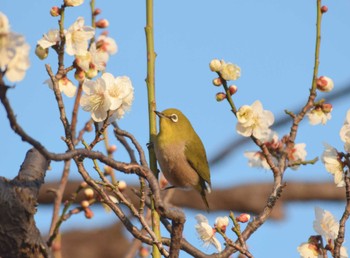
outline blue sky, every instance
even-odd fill
[[[239,89],[234,98],[237,107],[260,100],[266,109],[271,110],[277,118],[283,116],[285,109],[296,109],[306,101],[312,78],[315,38],[316,1],[241,1],[224,0],[216,1],[155,1],[155,48],[157,53],[156,68],[156,86],[157,108],[161,110],[171,107],[179,108],[185,113],[202,139],[210,158],[229,141],[240,137],[235,131],[236,122],[226,102],[217,103],[214,96],[219,89],[211,85],[214,75],[207,66],[212,58],[220,58],[241,66],[242,76],[235,83]],[[34,54],[36,41],[50,29],[57,27],[57,19],[49,15],[50,6],[59,5],[60,1],[38,1],[2,0],[0,10],[8,16],[13,31],[24,34],[31,47],[31,66],[24,80],[16,84],[16,88],[9,91],[8,96],[19,121],[25,130],[52,151],[65,152],[65,144],[59,139],[63,134],[53,93],[43,83],[48,77],[43,64],[50,63],[54,68],[57,64],[53,51],[45,61],[40,61]],[[144,80],[146,76],[145,15],[145,1],[97,1],[96,6],[102,9],[102,17],[110,21],[109,35],[116,40],[120,51],[109,60],[107,70],[116,76],[125,75],[131,77],[135,90],[135,101],[131,110],[120,123],[121,128],[132,132],[144,147],[148,139],[146,86]],[[296,247],[314,233],[312,227],[315,205],[331,211],[338,219],[342,214],[344,203],[311,202],[287,204],[286,209],[286,219],[278,222],[269,221],[247,241],[255,257],[287,257],[297,257]],[[349,87],[350,37],[349,29],[350,23],[350,2],[343,0],[322,2],[330,8],[323,18],[319,74],[333,78],[336,89]],[[249,168],[242,151],[257,149],[251,143],[241,147],[219,165],[211,168],[213,189],[253,182],[272,182],[271,172]],[[350,106],[344,97],[341,101],[333,102],[332,120],[325,126],[310,126],[306,120],[301,124],[297,142],[306,142],[309,160],[319,155],[323,152],[322,142],[326,142],[342,150],[339,134],[346,112]],[[15,176],[29,146],[10,130],[4,112],[0,107],[1,134],[0,143],[7,148],[0,148],[0,175],[10,178]],[[297,171],[287,170],[284,181],[296,180],[303,181],[333,181],[319,161],[315,166],[302,167]],[[79,16],[84,16],[89,24],[88,5],[87,1],[83,6],[68,9],[66,17],[67,28]],[[196,245],[200,245],[194,230],[194,217],[197,212],[186,210],[187,220],[185,231],[186,238]],[[97,210],[93,221],[83,221],[86,227],[96,227],[115,220],[114,216]],[[50,210],[39,206],[38,225],[44,234],[48,230]],[[58,179],[62,168],[61,163],[52,163],[52,170],[48,172],[47,181]],[[90,115],[81,110],[78,128],[82,127]],[[78,216],[62,227],[68,230],[83,218]],[[227,211],[209,214],[209,219],[213,224],[216,216],[225,216]],[[276,129],[280,137],[288,132],[288,126]],[[128,182],[136,182],[134,177],[117,175]],[[117,153],[116,160],[128,160],[124,153]],[[68,109],[72,107],[72,99],[63,98]],[[71,177],[80,178],[73,167]],[[318,95],[327,98],[326,94]],[[209,253],[215,250],[208,248]]]

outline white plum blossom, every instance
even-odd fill
[[[247,151],[243,153],[245,157],[248,158],[248,165],[251,167],[263,168],[269,171],[270,167],[263,153],[259,151]],[[277,160],[276,161],[277,163]]]
[[[322,258],[323,256],[321,250],[318,249],[314,244],[306,242],[305,242],[301,244],[297,247],[297,249],[299,253],[301,258]]]
[[[12,82],[19,81],[20,81],[24,78],[26,71],[30,66],[29,57],[30,46],[26,43],[16,49],[16,54],[8,64],[7,66],[6,75],[7,79]]]
[[[337,187],[341,187],[345,186],[344,175],[343,169],[343,165],[339,157],[337,150],[331,146],[325,143],[324,144],[324,151],[321,157],[322,162],[324,163],[326,170],[334,176],[334,183],[335,183]]]
[[[87,77],[91,78],[97,75],[98,71],[103,71],[105,68],[109,57],[107,53],[96,49],[96,44],[92,43],[88,52],[87,51],[85,55],[77,55],[76,58],[76,63],[87,75]]]
[[[85,1],[83,0],[64,0],[65,5],[68,6],[72,6],[70,7],[74,6],[78,6],[80,5]]]
[[[84,26],[84,18],[82,17],[78,17],[78,19],[70,26],[65,35],[66,41],[66,50],[67,54],[72,55],[84,55],[87,53],[88,47],[88,41],[94,36],[95,32],[94,28],[90,26]]]
[[[350,153],[350,110],[348,110],[347,113],[346,118],[344,124],[341,129],[340,132],[340,136],[341,140],[345,143],[344,148],[346,152]]]
[[[203,245],[207,248],[210,244],[213,245],[220,253],[222,249],[221,245],[217,238],[215,236],[215,229],[210,226],[207,219],[204,215],[200,214],[199,214],[195,216],[197,223],[195,226],[195,228],[198,234],[199,238],[203,241]]]
[[[26,70],[30,67],[29,54],[30,46],[26,43],[25,38],[21,35],[10,31],[10,27],[9,22],[7,18],[4,14],[0,12],[0,71],[6,71],[5,75],[9,81],[13,82],[22,80],[24,78]]]
[[[227,225],[228,227],[229,222],[229,218],[226,216],[222,217],[217,217],[215,221],[215,227],[220,229],[221,231],[225,232]]]
[[[122,100],[121,104],[118,108],[114,110],[111,117],[111,121],[115,121],[114,120],[123,118],[124,115],[126,111],[130,110],[134,97],[134,91],[130,78],[126,76],[120,76],[115,78],[115,84],[118,85],[118,90],[113,92],[114,91],[109,92],[112,97],[116,97]]]
[[[250,137],[252,135],[258,139],[264,140],[270,135],[271,131],[269,127],[273,124],[274,120],[274,116],[272,112],[263,109],[261,102],[257,99],[251,106],[245,105],[239,108],[237,112],[237,119],[238,121],[236,127],[237,132],[242,135],[246,137]]]
[[[227,63],[223,60],[221,60],[220,74],[223,79],[228,81],[229,80],[236,80],[240,77],[241,73],[240,67],[239,67],[236,65],[231,63]]]
[[[295,144],[293,148],[288,154],[288,158],[290,162],[300,162],[305,161],[305,160],[307,153],[305,149],[306,145],[305,143],[297,143],[299,144]],[[294,165],[296,166],[292,166],[290,167],[294,170],[296,170],[298,169],[300,165]]]
[[[6,15],[1,12],[0,13],[0,35],[9,33],[10,29],[10,26],[9,21]]]
[[[60,92],[63,92],[66,96],[71,98],[72,97],[75,95],[77,89],[75,85],[73,84],[71,80],[70,81],[67,77],[63,77],[58,81],[58,85]],[[53,90],[53,84],[50,78],[44,82],[44,83],[48,84],[49,88]]]
[[[39,40],[37,42],[38,45],[44,49],[46,49],[57,44],[60,40],[60,36],[59,31],[58,29],[52,29],[51,31],[50,29],[48,33],[43,35],[43,37]]]
[[[118,50],[118,47],[114,39],[103,34],[97,38],[97,45],[99,50],[106,52],[110,55],[116,54]]]
[[[330,212],[319,207],[315,207],[315,219],[313,223],[313,227],[316,232],[320,235],[324,237],[327,241],[328,243],[328,240],[334,240],[338,237],[339,224],[335,217]]]
[[[320,108],[317,108],[313,109],[309,112],[307,114],[309,121],[310,124],[313,125],[321,124],[325,125],[327,122],[327,121],[331,119],[331,113],[329,112],[325,112]]]
[[[105,120],[109,111],[111,115],[112,114],[120,112],[122,115],[116,115],[113,119],[121,118],[124,113],[126,109],[123,105],[127,106],[129,108],[131,105],[133,97],[133,88],[131,82],[129,78],[125,76],[113,78],[115,77],[109,73],[105,73],[95,81],[85,81],[83,85],[83,90],[85,94],[81,97],[80,104],[85,111],[91,112],[92,119],[96,122],[101,122]]]

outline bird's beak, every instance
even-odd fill
[[[165,117],[166,116],[162,113],[158,111],[153,111],[155,112],[157,116],[161,118],[161,117]]]

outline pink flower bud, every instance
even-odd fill
[[[87,219],[91,219],[93,216],[94,215],[91,209],[90,208],[86,208],[85,210],[84,208],[84,214]]]
[[[101,14],[102,10],[100,8],[96,8],[93,13],[94,16],[96,16],[100,14]]]
[[[110,145],[107,150],[108,154],[111,154],[117,150],[117,146],[115,145]]]
[[[332,110],[332,104],[328,103],[323,103],[321,106],[322,111],[325,113],[330,113]]]
[[[168,181],[163,175],[162,173],[160,179],[159,185],[160,183],[160,188],[162,189],[166,187],[168,185]]]
[[[230,95],[232,95],[236,93],[238,89],[236,85],[232,85],[230,86],[229,87]]]
[[[98,21],[95,23],[95,26],[98,28],[107,28],[109,25],[109,23],[107,19],[102,19]]]
[[[328,77],[324,76],[320,76],[317,80],[317,89],[323,92],[327,92],[331,91],[334,87],[334,84],[332,79]]]
[[[245,223],[249,221],[250,219],[250,215],[246,213],[243,213],[241,214],[237,217],[236,218],[237,221],[243,223]]]
[[[213,80],[212,82],[214,86],[220,86],[222,83],[221,77],[220,79],[219,77],[214,79]]]
[[[86,132],[91,132],[93,128],[92,127],[91,123],[86,123],[84,129]]]
[[[84,188],[88,187],[88,185],[84,180],[82,183],[81,181],[80,187]]]
[[[226,98],[226,94],[222,92],[220,92],[216,94],[216,100],[219,102],[225,99]]]
[[[85,73],[84,71],[80,69],[76,69],[76,71],[74,75],[75,79],[78,81],[82,81],[84,80],[86,76],[85,77]]]
[[[328,11],[328,7],[326,6],[322,6],[321,9],[321,13],[326,13]]]
[[[57,6],[53,6],[50,10],[50,14],[52,17],[56,17],[59,16],[61,11],[59,7]]]
[[[141,246],[139,250],[139,256],[142,258],[144,258],[149,257],[150,253],[148,248],[143,246]]]

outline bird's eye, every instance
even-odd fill
[[[174,122],[178,122],[178,116],[176,114],[172,114],[170,117],[170,119]]]

